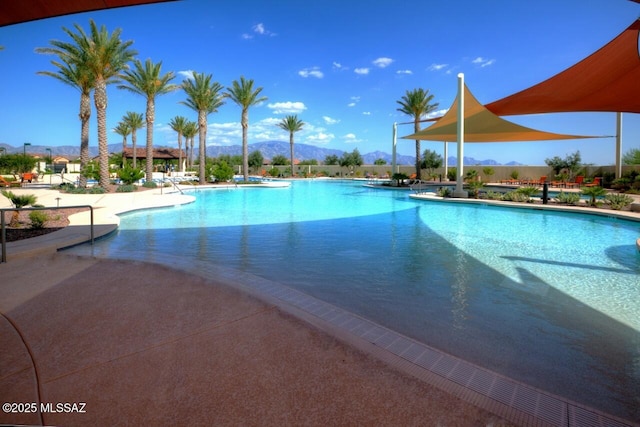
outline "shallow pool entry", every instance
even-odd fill
[[[437,348],[517,380],[625,418],[638,419],[640,388],[640,258],[634,243],[640,234],[640,223],[585,215],[412,200],[402,191],[367,189],[354,182],[294,182],[290,188],[195,191],[196,204],[124,215],[117,236],[97,243],[92,252],[99,256],[131,258],[161,262],[164,254],[173,261],[180,259],[219,264],[278,282],[353,312]],[[91,252],[91,247],[73,248],[73,252]]]

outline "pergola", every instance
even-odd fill
[[[165,160],[165,167],[172,160],[176,160],[183,163],[185,162],[186,158],[185,152],[182,150],[170,148],[153,148],[153,160]],[[146,159],[146,147],[141,148],[136,148],[135,153],[135,159]],[[124,158],[129,159],[133,159],[134,155],[133,149],[129,147],[126,147],[123,152]],[[179,170],[184,170],[184,164],[179,164]]]

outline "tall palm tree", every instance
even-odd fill
[[[193,79],[183,80],[182,87],[187,96],[187,100],[181,103],[198,112],[199,150],[199,182],[201,185],[206,183],[205,171],[206,155],[206,146],[207,116],[212,113],[217,111],[219,107],[224,104],[223,95],[221,94],[222,86],[217,82],[212,82],[212,74],[206,75],[202,73],[193,72]]]
[[[150,182],[153,178],[153,127],[155,119],[155,100],[157,96],[165,94],[178,89],[180,86],[170,83],[175,77],[174,72],[169,72],[163,75],[161,73],[162,62],[154,63],[148,58],[143,65],[141,61],[135,60],[133,69],[125,70],[123,77],[124,83],[118,86],[120,89],[124,89],[143,96],[146,98],[146,122],[147,126],[146,143],[146,180]]]
[[[178,133],[178,138],[179,160],[179,171],[181,172],[183,171],[182,158],[182,138],[186,124],[188,123],[188,119],[182,116],[176,116],[170,121],[169,125],[172,129]]]
[[[122,156],[122,168],[124,168],[126,163],[125,153],[127,142],[127,137],[131,132],[131,128],[123,120],[112,130],[117,134],[123,137]]]
[[[132,141],[132,158],[133,156],[132,166],[135,170],[137,167],[137,130],[143,128],[143,117],[141,113],[134,112],[128,111],[123,117],[122,121],[129,127],[131,131]]]
[[[74,64],[84,64],[94,79],[94,104],[96,108],[97,116],[99,159],[100,176],[99,185],[107,190],[109,183],[109,157],[107,139],[106,111],[108,102],[107,93],[107,85],[119,80],[121,72],[127,68],[128,64],[135,56],[137,52],[129,47],[133,44],[133,40],[125,41],[120,40],[121,29],[116,29],[110,35],[105,26],[98,27],[94,21],[90,19],[90,34],[86,33],[78,24],[74,24],[76,33],[63,27],[64,31],[70,36],[75,44],[73,52],[69,57]]]
[[[290,146],[290,157],[292,176],[295,176],[294,169],[294,133],[301,130],[305,123],[298,119],[297,115],[290,115],[283,118],[281,122],[276,125],[284,130],[289,132]]]
[[[234,80],[231,87],[228,87],[226,95],[242,108],[241,122],[242,128],[243,160],[243,170],[244,182],[248,181],[248,142],[247,138],[248,130],[248,111],[250,107],[267,100],[267,97],[258,97],[263,88],[261,87],[253,89],[254,80],[250,79],[248,80],[241,76],[240,81]]]
[[[421,88],[418,88],[411,91],[407,90],[405,95],[397,102],[401,107],[396,110],[413,117],[414,121],[414,133],[420,132],[420,120],[426,115],[434,111],[439,105],[438,103],[430,104],[434,97],[430,92]],[[416,178],[421,180],[421,157],[420,140],[415,140],[416,148]]]
[[[89,161],[89,127],[91,112],[91,91],[94,87],[95,81],[94,77],[87,65],[87,56],[75,44],[55,40],[50,42],[53,47],[40,48],[36,48],[36,53],[46,54],[50,54],[58,56],[59,60],[52,60],[51,63],[57,68],[58,72],[46,71],[41,71],[36,74],[49,76],[75,88],[80,91],[80,99],[79,118],[81,122],[80,147],[80,163],[81,171],[84,171]],[[81,172],[79,180],[80,187],[86,187],[87,182],[87,178],[85,174]]]
[[[193,164],[193,158],[194,140],[195,136],[199,132],[197,123],[192,121],[188,121],[185,126],[183,130],[183,134],[186,140],[185,143],[185,149],[189,145],[188,151],[188,155],[187,160],[188,158],[187,166],[192,168]]]

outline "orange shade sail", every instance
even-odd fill
[[[464,89],[464,143],[513,142],[518,142],[548,140],[559,140],[589,138],[596,138],[592,136],[566,135],[536,130],[507,121],[495,115],[478,102],[465,84]],[[403,139],[441,141],[453,142],[458,140],[457,135],[457,121],[458,99],[456,98],[449,110],[438,121],[428,128],[413,134],[402,137]]]
[[[559,112],[623,112],[640,113],[640,59],[639,48],[640,20],[637,20],[616,38],[591,55],[560,73],[532,87],[486,105],[487,109],[499,116]]]

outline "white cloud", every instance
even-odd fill
[[[366,111],[361,114],[366,115],[368,116],[371,115],[371,112]]]
[[[330,133],[318,132],[317,134],[309,135],[306,138],[305,142],[318,145],[322,145],[327,144],[332,141],[335,137],[334,135]]]
[[[384,57],[380,57],[373,61],[372,63],[376,66],[380,68],[385,68],[391,64],[394,60],[390,58]]]
[[[298,71],[298,75],[299,75],[304,78],[311,77],[315,77],[320,79],[324,77],[324,75],[319,69],[319,67],[313,67],[309,68],[306,68],[302,70]]]
[[[370,70],[369,68],[357,68],[353,70],[355,73],[361,75],[365,75],[369,74]]]
[[[410,70],[399,70],[395,72],[398,74],[403,74],[410,75],[414,73]]]
[[[353,107],[357,104],[354,102],[352,102],[346,105],[349,107]]]
[[[182,76],[186,79],[193,79],[193,70],[186,70],[182,71],[179,71],[176,73]]]
[[[266,29],[263,23],[258,23],[252,27],[252,30],[259,35],[274,36],[277,34]]]
[[[268,108],[272,109],[274,114],[289,114],[293,113],[295,114],[300,113],[308,108],[301,102],[294,102],[289,101],[285,102],[280,102],[267,104]]]
[[[429,72],[430,71],[439,71],[447,67],[449,65],[447,64],[433,64],[428,67]]]
[[[242,39],[247,40],[252,39],[253,37],[252,35],[245,33],[244,32],[241,36]]]
[[[332,117],[326,116],[324,116],[322,117],[326,124],[331,125],[336,124],[340,122],[340,120],[331,118]]]
[[[353,101],[348,104],[349,107],[354,107],[360,100],[360,96],[354,96],[350,97],[351,101]]]
[[[342,64],[339,63],[334,61],[332,64],[333,68],[336,69],[341,69],[343,68]]]
[[[478,57],[471,61],[474,64],[480,65],[480,67],[484,67],[492,65],[495,61],[495,59],[487,59],[482,57]]]
[[[429,119],[433,118],[440,117],[447,113],[448,109],[440,109],[427,114],[425,118]]]
[[[345,143],[357,143],[362,142],[362,140],[357,138],[357,136],[353,133],[348,133],[342,137]]]

